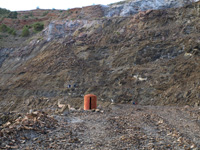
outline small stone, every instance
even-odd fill
[[[159,120],[158,123],[159,124],[163,124],[164,121],[163,120]]]
[[[97,109],[94,111],[99,112],[100,112],[100,109]]]
[[[28,138],[24,137],[21,137],[21,140],[26,140]]]
[[[25,140],[21,140],[21,142],[23,145],[26,141]]]
[[[4,128],[9,126],[10,124],[11,126],[11,122],[7,122],[7,123],[3,125]]]
[[[190,146],[191,149],[195,148],[197,146],[193,144],[193,145]]]
[[[149,146],[155,145],[152,143],[148,143],[148,147]]]
[[[167,136],[171,136],[173,134],[171,132],[167,134]]]
[[[14,149],[18,149],[18,148],[17,144],[16,146],[9,146],[8,148]]]
[[[194,106],[194,107],[198,107],[199,105],[199,103],[197,101]]]
[[[182,142],[183,138],[181,137],[180,136],[177,140],[178,142]]]
[[[121,140],[125,140],[127,138],[125,136],[121,136],[120,138]]]
[[[171,145],[169,144],[168,143],[167,148],[171,148]]]

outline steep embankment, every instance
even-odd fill
[[[118,102],[127,102],[133,100],[141,104],[146,104],[181,105],[187,104],[192,105],[199,105],[200,91],[200,61],[199,56],[200,52],[199,37],[200,26],[199,25],[199,3],[195,3],[182,8],[175,8],[160,10],[148,10],[131,16],[121,17],[102,18],[102,9],[92,16],[99,16],[95,19],[87,19],[88,15],[84,15],[78,19],[72,20],[67,19],[52,21],[42,33],[27,41],[27,46],[16,49],[8,49],[2,48],[0,51],[1,58],[0,79],[0,99],[1,103],[0,110],[12,110],[16,109],[25,110],[32,108],[50,107],[57,103],[57,99],[61,98],[66,103],[81,106],[83,95],[89,93],[95,93],[98,97],[99,101],[104,102],[109,101],[113,99]],[[84,12],[88,14],[95,11],[92,9],[87,9],[89,13]]]

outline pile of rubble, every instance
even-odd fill
[[[0,149],[14,148],[18,148],[17,144],[18,145],[24,143],[29,140],[35,137],[39,134],[45,134],[52,130],[54,130],[57,126],[58,125],[57,120],[49,116],[44,112],[38,111],[37,111],[25,115],[24,117],[20,117],[15,120],[12,122],[9,121],[1,126],[0,127]]]

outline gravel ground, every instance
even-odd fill
[[[14,140],[14,133],[9,135],[10,139],[4,136],[3,131],[5,132],[8,127],[2,128],[0,130],[2,134],[0,142],[0,149],[52,149],[87,150],[91,149],[104,150],[132,150],[143,149],[156,150],[167,149],[169,150],[180,149],[187,150],[185,149],[200,150],[200,108],[196,107],[196,108],[187,106],[183,107],[152,106],[127,105],[123,104],[118,104],[116,105],[111,105],[107,108],[100,109],[96,111],[88,111],[74,110],[65,115],[54,115],[49,118],[51,119],[43,119],[45,125],[45,120],[53,122],[52,118],[54,119],[56,124],[53,128],[43,125],[40,126],[43,130],[39,132],[39,130],[27,129],[19,130],[17,138],[21,140]]]

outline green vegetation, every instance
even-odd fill
[[[28,15],[24,15],[23,18],[24,20],[30,17]]]
[[[114,32],[118,37],[120,34],[120,32],[116,31]]]
[[[11,12],[9,10],[2,8],[0,8],[0,17],[4,17],[9,15],[8,14]]]
[[[8,31],[8,27],[4,24],[3,23],[0,27],[0,32],[7,32]]]
[[[29,28],[26,26],[24,26],[22,31],[22,35],[20,36],[25,37],[26,37],[30,35]]]
[[[28,28],[28,29],[32,28],[32,25],[26,25],[24,26]]]
[[[44,28],[44,24],[39,22],[38,23],[34,23],[33,26],[35,32],[38,32],[43,30]]]
[[[9,28],[8,31],[9,34],[13,34],[11,33],[15,30],[13,28]]]
[[[31,17],[33,17],[33,13],[31,11],[29,15]]]
[[[13,30],[11,34],[14,36],[18,35],[16,34],[16,30]]]
[[[8,32],[10,34],[14,35],[15,36],[16,35],[16,31],[12,28],[10,28],[4,24],[3,23],[0,27],[0,32],[5,32],[3,33]]]
[[[43,16],[46,16],[49,12],[50,11],[45,11],[43,14]]]
[[[9,18],[16,19],[18,14],[16,11],[12,12],[9,10],[2,8],[0,8],[0,16],[1,18],[5,17]]]
[[[33,28],[34,33],[36,33],[42,31],[44,28],[44,24],[40,22],[36,22],[38,23],[35,23],[31,25],[26,25],[23,27],[22,34],[21,36],[24,37],[26,37],[30,35],[30,33],[29,29]]]
[[[14,36],[16,36],[16,32],[13,28],[9,28],[8,31],[8,33]]]
[[[8,15],[8,18],[16,19],[18,14],[15,10],[14,12],[10,12]]]
[[[23,19],[27,19],[28,18],[33,17],[33,13],[32,12],[28,14],[23,16]]]

